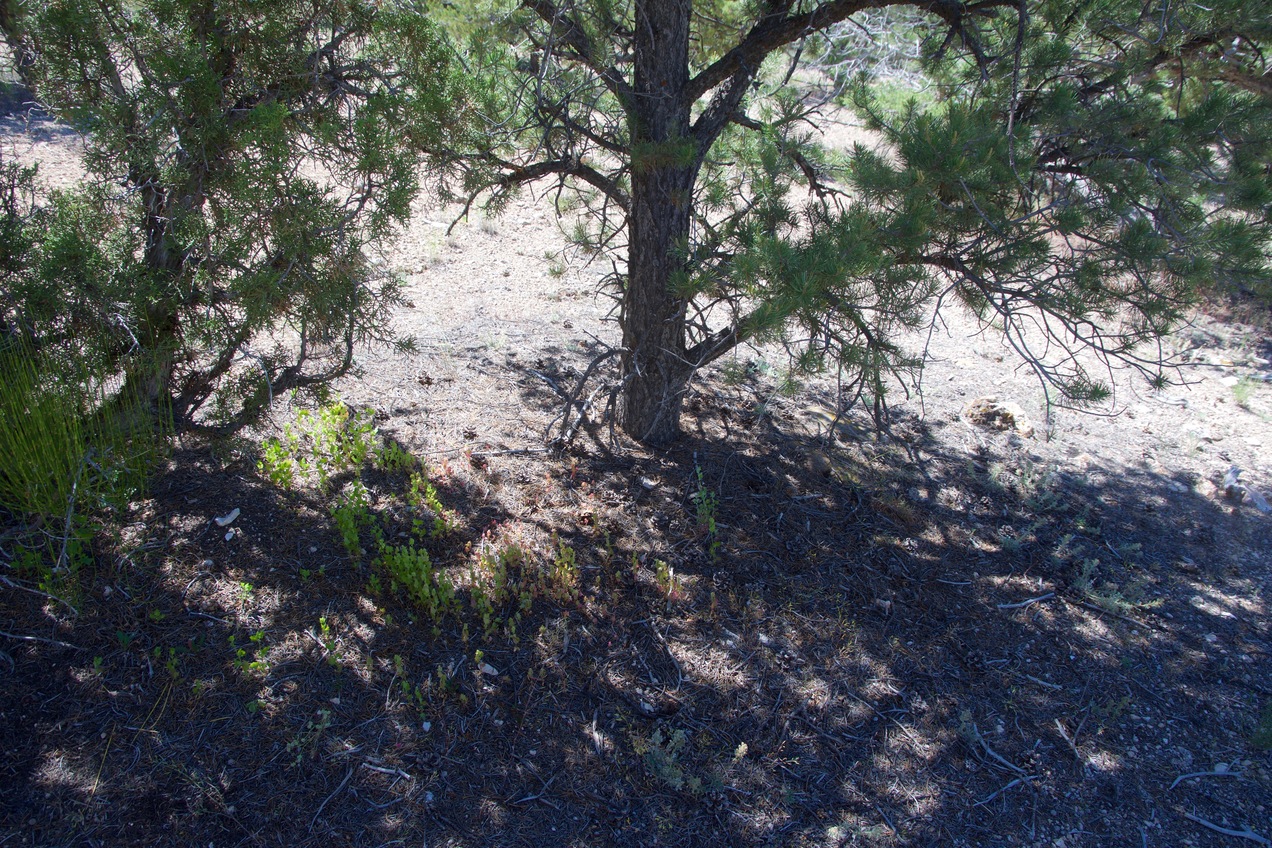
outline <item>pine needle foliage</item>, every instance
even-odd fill
[[[638,440],[657,445],[675,438],[683,389],[698,370],[743,342],[784,342],[800,369],[842,368],[849,401],[868,396],[880,412],[890,388],[920,368],[923,354],[901,347],[903,332],[931,325],[941,305],[958,304],[1003,335],[1058,401],[1082,406],[1108,399],[1107,368],[1128,365],[1158,386],[1173,378],[1157,344],[1204,292],[1242,291],[1270,297],[1272,174],[1272,21],[1258,5],[1041,0],[930,3],[793,0],[753,3],[628,0],[525,0],[474,37],[468,55],[480,94],[475,103],[490,129],[478,147],[456,155],[467,169],[459,194],[500,208],[525,183],[553,178],[561,208],[589,213],[572,234],[577,248],[612,258],[622,340],[620,424]],[[831,98],[846,104],[882,142],[832,152],[821,141]],[[897,77],[925,89],[922,97],[878,96]],[[847,27],[868,31],[869,37],[842,37]]]
[[[407,218],[423,172],[423,152],[463,126],[463,97],[445,39],[421,12],[408,4],[347,0],[52,0],[28,6],[24,22],[38,94],[62,118],[85,132],[90,180],[57,205],[55,234],[41,291],[24,293],[22,319],[44,345],[69,344],[72,336],[110,369],[134,346],[149,352],[148,368],[129,371],[129,386],[148,399],[168,398],[176,418],[240,424],[281,390],[320,382],[349,368],[358,343],[388,339],[387,318],[399,298],[399,282],[372,263],[369,254]]]

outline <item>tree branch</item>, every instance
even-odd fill
[[[473,202],[482,192],[493,188],[497,190],[507,189],[551,175],[570,176],[580,179],[600,190],[627,214],[630,208],[630,201],[627,194],[613,181],[593,168],[584,164],[577,157],[563,158],[540,162],[525,166],[520,166],[489,155],[486,159],[507,170],[498,179],[477,189],[470,194],[463,210],[455,220],[455,224],[466,217]]]
[[[521,5],[535,14],[563,37],[564,43],[569,49],[568,58],[577,61],[597,74],[607,89],[627,107],[632,93],[631,87],[621,73],[615,68],[602,64],[594,54],[594,49],[583,27],[564,9],[547,0],[521,0]]]
[[[777,49],[795,41],[810,33],[821,31],[863,10],[898,5],[912,5],[926,8],[937,4],[917,2],[913,0],[833,0],[820,4],[807,12],[793,15],[771,14],[761,18],[739,44],[694,77],[687,86],[686,95],[690,102],[695,101],[707,92],[741,71],[753,74],[765,57]]]

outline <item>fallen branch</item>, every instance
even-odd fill
[[[17,640],[37,642],[80,651],[85,649],[68,643],[36,636],[13,634],[6,632],[0,631],[0,636]]]
[[[1071,751],[1079,762],[1085,766],[1089,764],[1089,760],[1079,750],[1076,745],[1076,738],[1086,720],[1084,716],[1083,722],[1079,724],[1078,730],[1071,737],[1066,731],[1059,719],[1054,719],[1054,724],[1061,736],[1068,745]]]
[[[413,781],[414,777],[408,773],[400,769],[384,767],[364,762],[359,765],[360,767],[380,773],[392,775],[405,779]]]
[[[613,356],[626,352],[627,348],[609,348],[593,358],[571,393],[567,395],[552,383],[557,392],[564,397],[566,402],[562,411],[549,425],[545,433],[545,440],[552,446],[559,448],[569,443],[587,416],[587,412],[596,396],[605,386],[600,387],[583,403],[578,402],[587,383],[598,366]],[[562,421],[559,435],[554,439],[546,439],[547,435],[558,420]],[[577,406],[577,417],[571,422],[572,414]],[[537,374],[542,378],[551,382],[545,375]]]
[[[1206,771],[1204,772],[1197,772],[1185,774],[1177,777],[1168,790],[1172,790],[1181,782],[1188,779],[1199,777],[1237,777],[1241,776],[1242,772],[1225,771]]]
[[[1011,609],[1026,608],[1037,602],[1049,599],[1055,596],[1055,592],[1050,592],[1043,595],[1020,602],[1007,604],[998,604],[996,608],[1003,609]]]
[[[980,747],[987,754],[994,760],[1010,770],[1022,776],[1026,775],[1025,771],[1004,758],[990,747],[969,714],[964,714],[963,728]]]
[[[557,773],[548,778],[543,784],[540,790],[537,794],[529,795],[517,800],[512,800],[507,803],[518,804],[527,803],[536,800],[543,800],[547,803],[543,797],[551,785],[559,775],[561,773]]]
[[[1248,826],[1240,830],[1222,827],[1190,813],[1183,813],[1184,817],[1216,832],[1226,835],[1250,840],[1262,845],[1272,846],[1272,841],[1250,830]]]
[[[886,716],[867,700],[853,692],[850,688],[845,687],[845,692],[852,698],[863,704],[867,707],[879,718],[892,723],[917,746],[921,746],[922,742],[916,735],[894,718]]]
[[[78,617],[78,611],[74,606],[65,600],[49,593],[24,586],[5,577],[0,577],[0,583],[11,588],[30,593],[62,604],[68,608],[74,616]]]
[[[1085,601],[1065,598],[1066,602],[1095,612],[1104,614],[1120,620],[1134,626],[1148,629],[1165,630],[1161,626],[1154,623],[1135,619],[1129,617],[1112,611],[1096,604]]]
[[[1024,677],[1029,680],[1037,684],[1053,690],[1061,690],[1064,688],[1060,685],[1046,681],[1031,675],[1025,674]]]
[[[320,804],[311,821],[308,829],[312,832],[319,816],[328,803],[340,793],[348,783],[354,772],[353,766],[350,766],[344,778],[337,788]]]
[[[983,806],[989,803],[1001,794],[1018,785],[1026,784],[1036,778],[1035,776],[1027,775],[1022,777],[1014,779],[1004,786],[981,801],[977,802],[973,806]]]

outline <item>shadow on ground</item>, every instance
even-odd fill
[[[330,516],[340,479],[329,490],[282,491],[257,471],[258,445],[184,438],[121,534],[82,575],[77,616],[29,591],[3,594],[0,831],[11,844],[448,845],[1127,845],[1230,844],[1218,830],[1266,825],[1272,762],[1256,745],[1260,705],[1269,699],[1267,521],[1195,493],[1194,484],[1118,469],[1079,474],[1034,464],[1027,444],[999,435],[971,454],[916,420],[894,420],[890,436],[816,439],[800,426],[797,408],[745,381],[712,384],[688,397],[687,438],[666,454],[608,450],[606,428],[585,429],[563,455],[470,447],[427,462],[440,499],[456,516],[456,529],[420,543],[460,586],[458,611],[432,620],[394,591],[372,555],[350,557]],[[540,595],[496,609],[490,636],[465,582],[477,556],[516,542],[534,568],[551,571],[568,548],[579,567],[573,596]],[[523,405],[547,425],[583,364],[508,368]],[[406,473],[359,471],[386,537],[411,532]],[[226,528],[213,521],[237,506],[241,516]],[[522,609],[515,640],[505,623]]]

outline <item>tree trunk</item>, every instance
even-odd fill
[[[175,243],[172,227],[177,204],[172,201],[171,192],[161,188],[157,178],[143,177],[135,168],[129,176],[134,185],[140,186],[144,216],[145,244],[142,262],[152,278],[149,302],[140,318],[137,334],[144,350],[128,364],[121,399],[127,404],[141,404],[159,420],[167,411],[178,417],[185,411],[171,409],[173,376],[180,343],[180,323],[176,282],[184,270],[184,254]]]
[[[690,232],[693,188],[698,169],[695,143],[690,134],[690,105],[684,92],[689,78],[688,58],[691,0],[637,0],[635,22],[635,84],[628,112],[632,153],[632,179],[627,286],[624,293],[621,320],[625,353],[622,359],[623,386],[619,414],[623,431],[644,444],[656,447],[673,442],[680,434],[680,414],[685,388],[694,368],[686,359],[685,315],[687,303],[671,286],[675,274],[683,269]]]
[[[13,65],[23,86],[34,96],[34,81],[32,71],[32,58],[31,47],[23,33],[20,18],[19,0],[0,0],[0,33],[9,48]]]

